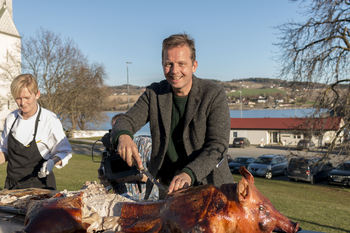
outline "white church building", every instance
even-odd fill
[[[9,113],[16,108],[15,102],[14,102],[10,92],[10,86],[11,80],[21,72],[21,38],[13,20],[12,0],[0,0],[0,132],[3,128],[4,120]]]

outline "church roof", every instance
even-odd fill
[[[1,7],[0,12],[0,33],[5,34],[7,34],[11,36],[20,37],[19,33],[17,30],[10,13],[9,12],[6,7],[6,5],[2,6],[0,6]]]

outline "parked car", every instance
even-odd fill
[[[321,158],[317,157],[312,157],[308,158],[304,157],[294,157],[296,158],[291,158],[288,164],[287,172],[289,180],[293,180],[297,181],[300,180],[304,181],[309,182],[312,184],[314,184],[319,181],[327,179],[328,173],[333,168],[331,164],[331,163],[321,160]]]
[[[239,173],[239,168],[242,166],[246,167],[251,163],[255,161],[255,159],[254,157],[242,156],[241,157],[237,157],[233,159],[229,160],[229,167],[231,171],[231,173]]]
[[[346,162],[342,163],[335,168],[331,170],[328,174],[328,183],[333,184],[338,184],[346,186],[350,186],[350,161],[344,161]]]
[[[235,139],[234,137],[233,143],[233,147],[239,147],[243,148],[250,145],[250,141],[247,138],[243,137],[236,137]]]
[[[288,160],[284,155],[272,154],[267,154],[259,156],[254,162],[253,162],[248,165],[248,169],[253,175],[258,176],[262,176],[268,179],[270,179],[274,176],[278,175],[282,175],[286,174],[287,164],[288,166]]]
[[[315,149],[315,145],[314,142],[308,139],[301,139],[297,144],[297,149],[300,150],[310,150]]]

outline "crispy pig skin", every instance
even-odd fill
[[[241,181],[237,184],[224,184],[219,188],[209,185],[188,188],[180,191],[168,196],[165,200],[155,202],[135,203],[124,203],[122,207],[121,216],[119,222],[121,228],[120,232],[127,233],[145,232],[149,233],[166,232],[179,233],[192,232],[225,233],[264,233],[276,231],[290,233],[296,233],[299,229],[299,224],[291,221],[280,213],[272,206],[271,202],[256,189],[253,176],[243,166],[240,170],[243,177]]]
[[[75,233],[86,232],[87,226],[82,225],[82,213],[81,209],[82,203],[81,194],[69,197],[63,197],[58,196],[52,199],[47,200],[37,204],[28,216],[26,216],[25,225],[23,232],[30,233],[64,233],[77,232]]]

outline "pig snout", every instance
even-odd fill
[[[288,224],[286,224],[282,226],[277,226],[273,231],[273,232],[278,233],[295,233],[301,230],[300,225],[299,227],[299,223],[297,223],[290,221],[290,223]]]

